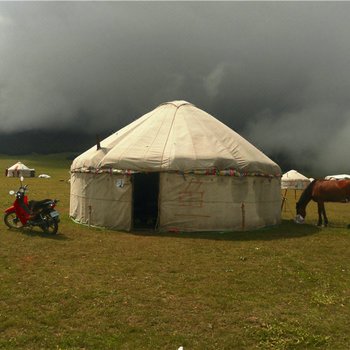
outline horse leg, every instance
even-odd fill
[[[322,205],[323,210],[324,224],[325,228],[328,224],[328,218],[327,218],[324,204],[323,202]]]
[[[317,226],[321,226],[322,224],[322,215],[323,211],[322,207],[324,207],[322,202],[317,202],[318,208],[318,221]]]

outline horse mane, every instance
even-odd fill
[[[302,205],[306,205],[311,199],[312,197],[312,193],[314,186],[318,180],[313,180],[305,189],[302,193],[300,197],[298,202],[296,203],[298,207]]]

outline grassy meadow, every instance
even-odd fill
[[[350,220],[350,204],[325,204],[331,227],[317,228],[316,204],[312,203],[308,206],[306,224],[298,225],[293,222],[295,202],[301,192],[289,191],[282,214],[283,220],[280,226],[248,232],[216,233],[127,233],[78,225],[69,220],[69,167],[71,162],[65,155],[15,157],[0,156],[0,167],[4,170],[19,160],[36,170],[36,174],[45,173],[51,175],[51,179],[26,179],[29,199],[60,198],[57,209],[61,214],[59,234],[54,236],[45,235],[39,230],[9,231],[1,219],[0,231],[0,349],[162,349],[177,350],[181,345],[186,349],[350,349],[350,229],[346,228]],[[7,191],[18,188],[19,179],[5,178],[3,173],[0,182],[0,202],[4,211],[14,201]]]

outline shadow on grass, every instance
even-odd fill
[[[68,240],[69,238],[63,234],[59,232],[56,234],[51,234],[45,233],[42,231],[37,230],[33,229],[25,228],[24,228],[16,230],[17,229],[8,229],[9,232],[17,233],[25,235],[31,237],[41,237],[46,239],[59,240]]]
[[[129,232],[134,235],[145,236],[174,237],[179,238],[204,239],[228,241],[251,241],[255,240],[264,241],[295,238],[309,236],[315,234],[322,230],[316,226],[305,224],[301,225],[296,223],[292,220],[282,220],[281,224],[276,226],[272,226],[252,231],[219,232],[164,232],[148,231],[142,230]]]

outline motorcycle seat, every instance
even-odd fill
[[[29,204],[29,208],[33,211],[43,208],[47,206],[53,202],[51,199],[46,199],[38,201],[33,200],[29,201],[28,206]]]

